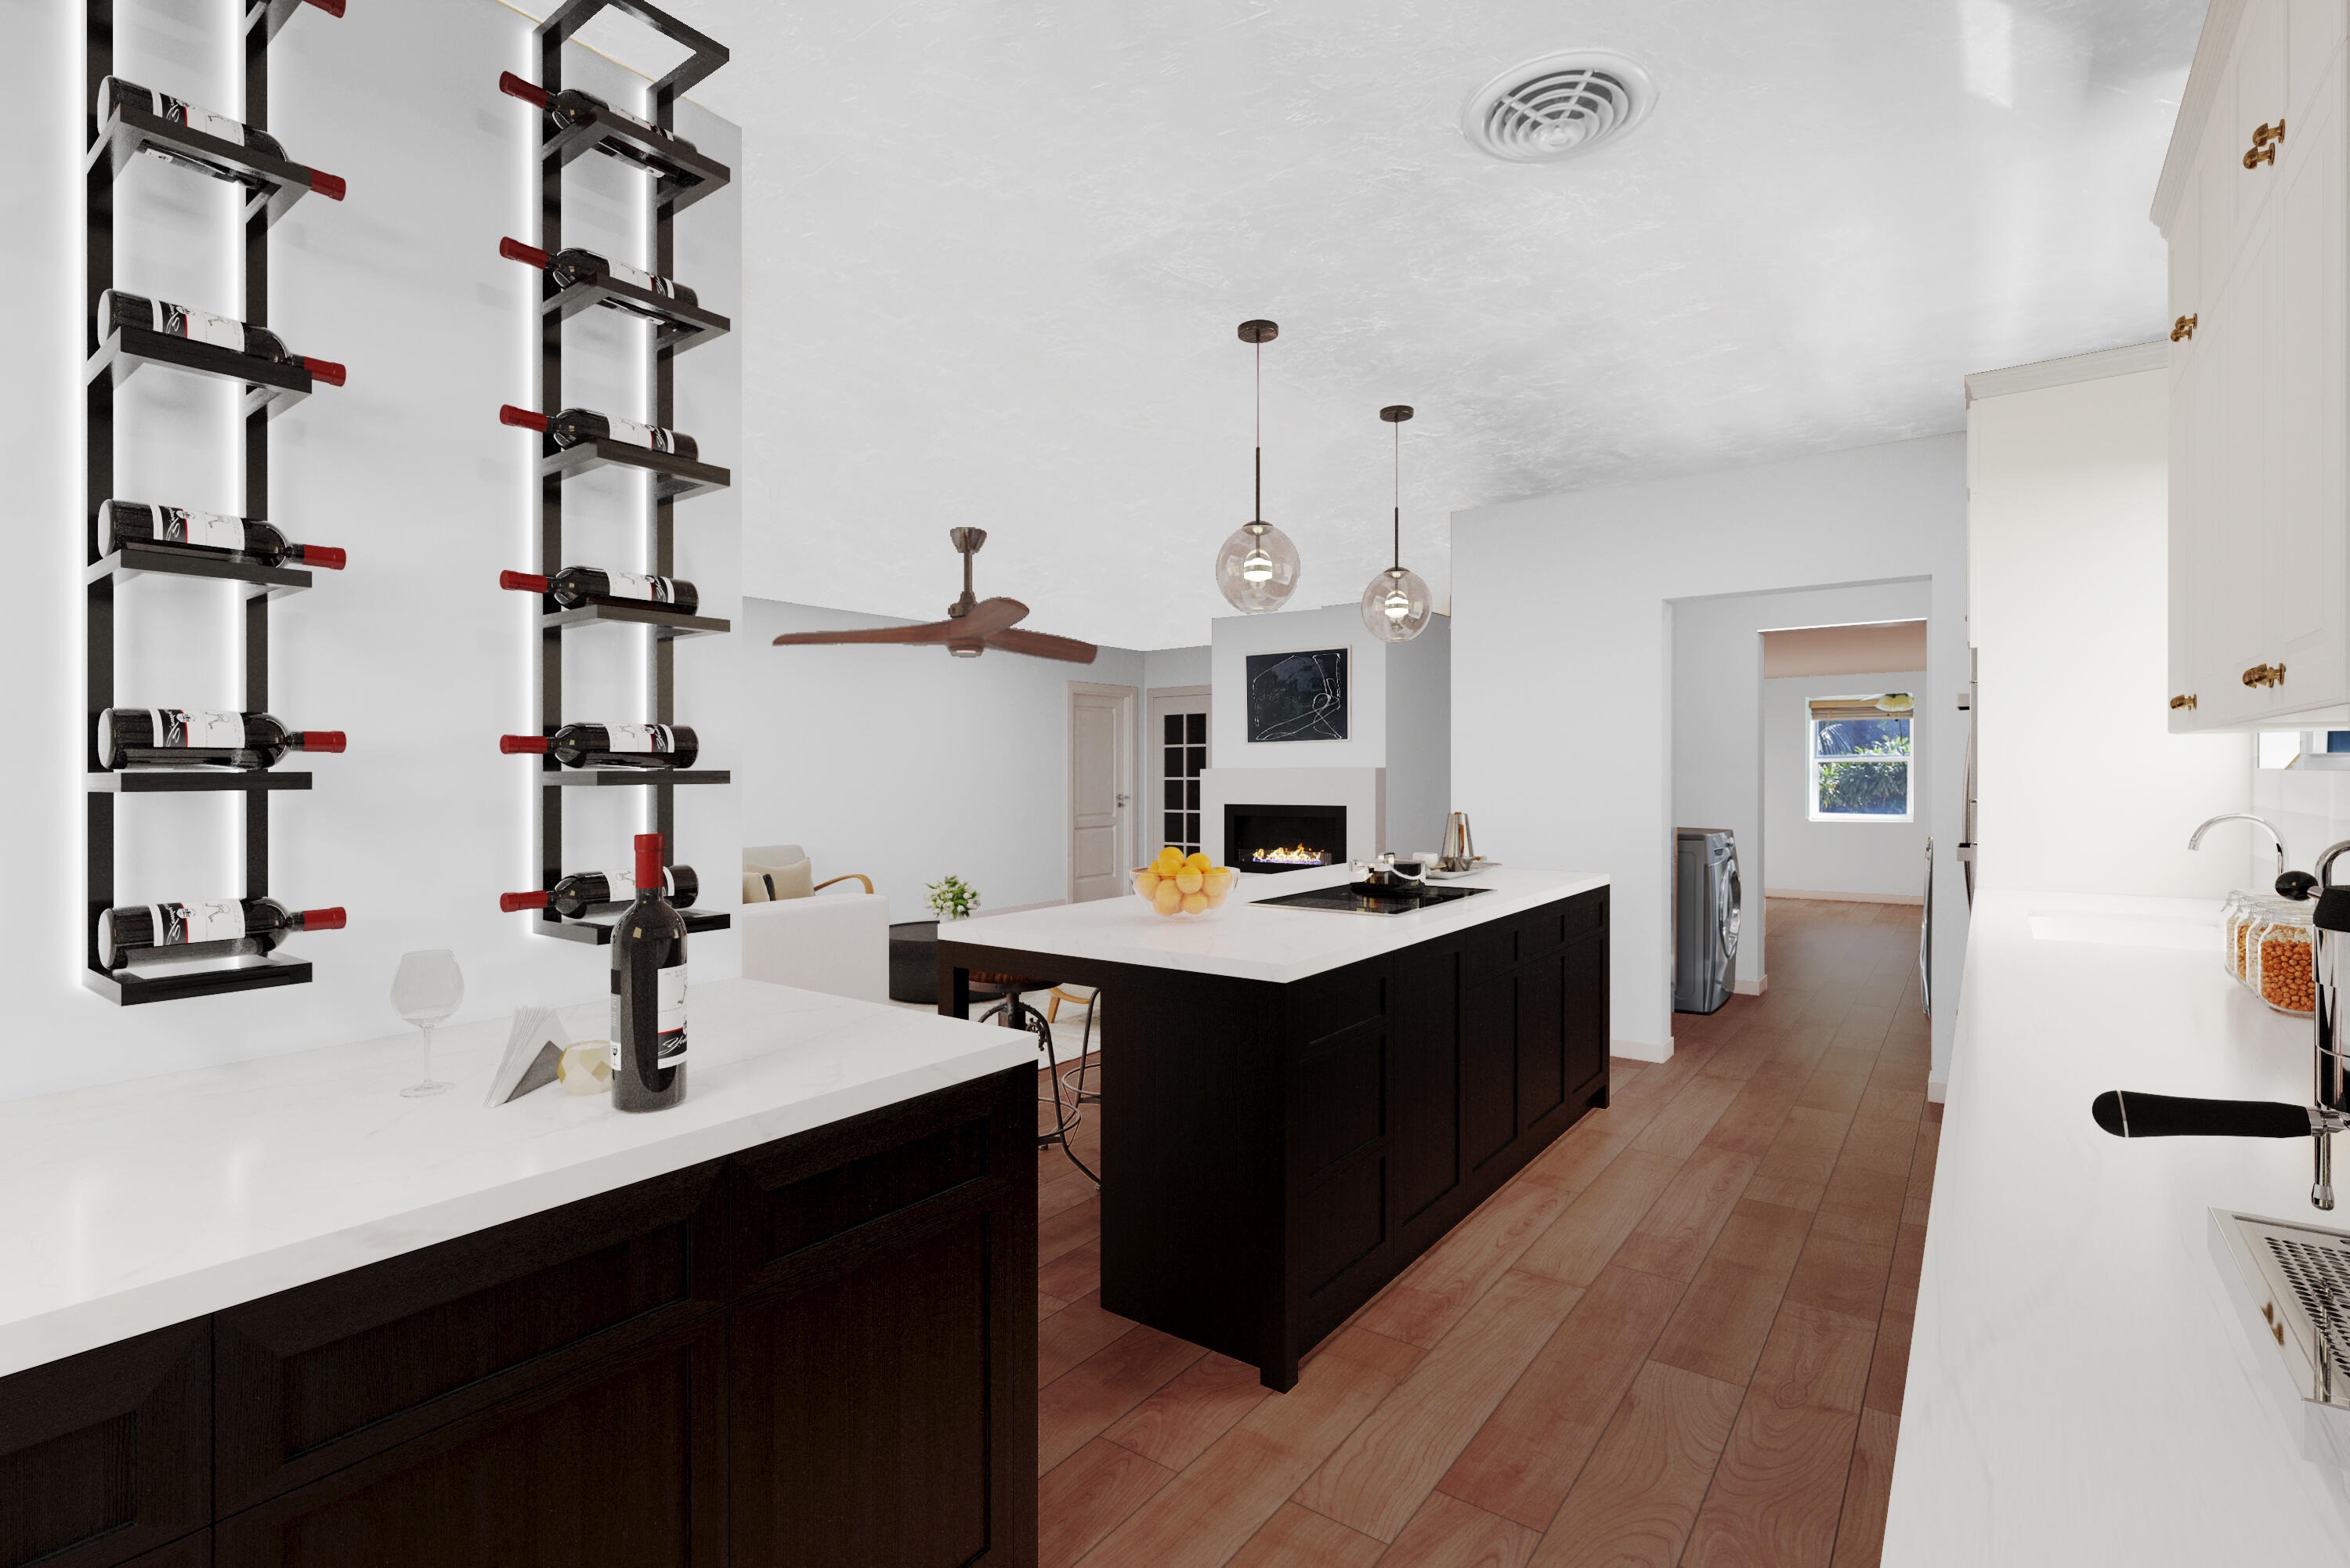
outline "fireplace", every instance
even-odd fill
[[[1224,861],[1243,872],[1271,873],[1344,863],[1347,858],[1347,807],[1336,805],[1243,805],[1228,804],[1223,807]]]

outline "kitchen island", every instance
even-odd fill
[[[2350,1557],[2350,1490],[2342,1473],[2303,1457],[2300,1424],[2272,1395],[2275,1355],[2257,1312],[2230,1299],[2212,1254],[2211,1208],[2350,1231],[2350,1209],[2321,1215],[2311,1208],[2308,1139],[2113,1138],[2091,1122],[2090,1100],[2106,1089],[2307,1103],[2312,1075],[2309,1023],[2272,1012],[2221,971],[2216,903],[1982,890],[1974,904],[1881,1560],[1887,1568],[2074,1568],[2088,1563],[2203,1568],[2218,1563],[2335,1564]]]
[[[1482,889],[1469,898],[1396,916],[1280,908],[1262,900],[1347,881],[1343,867],[1245,877],[1219,919],[1163,919],[1132,897],[959,921],[940,930],[941,1011],[967,1015],[972,971],[1100,988],[1104,1099],[1086,1108],[1102,1125],[1102,1306],[1256,1366],[1270,1388],[1294,1386],[1299,1358],[1608,1093],[1608,889],[1605,877],[1498,867],[1444,886]]]
[[[416,1063],[413,1034],[0,1104],[0,1560],[79,1568],[345,1568],[430,1563],[522,1568],[802,1562],[1035,1562],[1035,1175],[1031,1050],[1003,1033],[834,996],[733,979],[692,987],[689,1096],[676,1109],[633,1116],[552,1085],[494,1109],[482,1105],[506,1033],[504,1019],[444,1029],[433,1066],[456,1086],[438,1098],[401,1098]],[[608,1002],[564,1012],[573,1039],[602,1034]]]

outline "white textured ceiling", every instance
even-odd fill
[[[745,588],[755,595],[931,619],[958,587],[948,525],[990,529],[978,586],[1027,600],[1034,628],[1145,649],[1201,643],[1221,612],[1209,566],[1219,541],[1249,515],[1251,355],[1233,327],[1257,315],[1282,325],[1264,352],[1266,515],[1296,538],[1305,563],[1299,607],[1354,599],[1388,552],[1389,432],[1376,410],[1406,401],[1404,559],[1446,595],[1448,513],[1482,504],[1960,428],[1965,372],[2149,339],[2164,324],[2163,253],[2146,213],[2204,7],[2200,0],[1186,0],[1010,4],[968,0],[670,0],[733,50],[733,63],[693,95],[745,127]],[[1515,60],[1575,45],[1615,47],[1647,62],[1662,88],[1657,112],[1622,144],[1562,165],[1505,165],[1470,150],[1456,128],[1462,96]]]

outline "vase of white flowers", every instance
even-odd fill
[[[928,904],[942,922],[970,918],[981,904],[979,891],[956,876],[949,875],[938,882],[929,884]]]

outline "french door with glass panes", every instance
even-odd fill
[[[1159,778],[1156,844],[1146,847],[1146,857],[1159,846],[1172,846],[1188,854],[1201,850],[1205,843],[1201,820],[1201,774],[1208,765],[1209,688],[1161,689],[1149,692],[1149,725]]]

